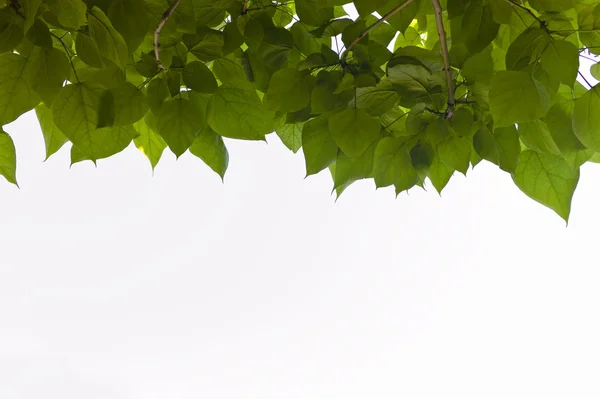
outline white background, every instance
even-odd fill
[[[0,184],[0,397],[10,399],[153,398],[363,398],[367,397],[450,398],[597,398],[600,394],[600,337],[598,241],[600,165],[584,165],[568,229],[560,218],[520,193],[507,174],[484,162],[465,177],[456,176],[442,196],[416,188],[394,200],[393,190],[374,190],[372,182],[362,181],[349,188],[336,203],[330,195],[331,181],[327,172],[304,180],[303,156],[291,154],[271,135],[269,144],[230,142],[231,164],[225,182],[189,153],[176,162],[168,155],[159,165],[153,178],[147,160],[133,147],[94,168],[90,162],[69,167],[67,147],[43,164],[43,140],[33,114],[28,114],[6,129],[14,136],[19,156],[20,191],[7,183]]]
[[[231,161],[225,184],[199,160],[187,153],[176,162],[171,154],[160,162],[154,177],[144,156],[132,147],[110,160],[69,166],[68,147],[44,163],[43,138],[31,112],[6,128],[17,143],[19,190],[5,182],[0,187],[0,399],[155,399],[460,398],[600,398],[600,279],[598,227],[600,220],[600,165],[584,165],[568,229],[557,215],[521,194],[507,174],[484,162],[465,177],[455,176],[441,198],[432,190],[415,189],[395,199],[392,189],[375,190],[372,181],[353,184],[335,204],[328,172],[304,180],[303,158],[284,149],[275,136],[269,136],[269,144],[228,141]]]

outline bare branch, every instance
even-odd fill
[[[443,23],[442,10],[439,0],[432,0],[435,11],[435,15],[438,34],[444,62],[444,68],[446,76],[448,95],[448,108],[445,114],[445,118],[448,119],[452,118],[456,102],[454,96],[454,91],[452,73],[450,62],[449,53],[446,35]]]
[[[181,0],[175,0],[167,10],[163,14],[154,32],[154,48],[155,56],[158,68],[162,70],[166,69],[162,64],[160,60],[159,51],[159,35],[161,30],[171,15],[177,7]]]
[[[413,2],[413,0],[406,0],[401,4],[390,11],[383,16],[377,21],[368,27],[355,38],[347,48],[343,52],[340,57],[342,64],[344,64],[347,56],[354,46],[372,30],[386,21],[391,17],[407,6]]]

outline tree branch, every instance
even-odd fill
[[[177,7],[181,0],[175,0],[167,10],[163,14],[154,32],[154,49],[156,61],[159,69],[164,70],[166,69],[162,64],[160,60],[159,51],[159,35],[161,30],[171,15]]]
[[[517,3],[513,0],[505,0],[506,2],[510,4],[514,7],[520,8],[533,18],[539,23],[541,27],[544,27],[546,23],[537,17],[533,12],[533,11],[526,7],[518,3]]]
[[[354,46],[372,30],[377,27],[404,8],[413,2],[413,0],[405,0],[404,2],[387,13],[381,18],[377,21],[368,27],[355,38],[351,43],[344,51],[341,55],[340,59],[342,64],[344,64],[347,56]]]
[[[454,91],[452,73],[449,56],[449,53],[446,35],[444,28],[442,14],[442,9],[439,0],[432,0],[433,6],[434,6],[437,29],[444,62],[444,66],[446,77],[448,93],[448,108],[445,114],[445,118],[448,119],[452,118],[456,102],[454,96]]]
[[[243,15],[247,13],[248,9],[248,0],[244,0],[244,4],[243,5],[241,14]]]

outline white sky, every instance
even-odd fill
[[[348,189],[336,204],[330,195],[331,181],[327,172],[304,180],[303,158],[286,150],[273,135],[268,144],[228,141],[231,161],[225,184],[199,160],[187,153],[176,162],[171,154],[161,161],[153,178],[148,162],[133,147],[94,168],[90,162],[70,167],[67,147],[44,163],[43,137],[31,112],[6,128],[17,143],[19,190],[5,182],[0,189],[0,399],[152,399],[461,398],[600,398],[600,289],[597,234],[600,217],[600,165],[584,165],[568,229],[557,215],[522,195],[506,173],[485,162],[465,177],[455,177],[443,195],[416,189],[395,199],[392,188],[375,191],[373,182],[360,182]]]

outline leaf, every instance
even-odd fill
[[[467,139],[460,137],[450,137],[438,143],[437,151],[439,160],[445,165],[454,170],[456,170],[466,175],[467,169],[468,171],[470,161],[472,144]]]
[[[573,130],[578,139],[588,148],[598,152],[600,151],[600,85],[596,85],[579,98],[575,100],[575,105],[573,111]]]
[[[51,109],[43,104],[39,104],[35,109],[36,115],[39,121],[45,143],[46,155],[45,160],[58,151],[68,140],[66,136],[62,133],[54,123]]]
[[[295,3],[296,11],[300,19],[300,21],[308,25],[315,26],[319,26],[324,24],[333,18],[333,7],[316,7],[317,0],[296,0]]]
[[[518,131],[522,141],[527,146],[535,151],[549,154],[560,155],[560,150],[554,141],[546,123],[540,120],[536,120],[520,124],[519,123]]]
[[[417,183],[418,177],[414,168],[413,168],[408,148],[404,139],[399,139],[388,137],[384,137],[379,142],[375,151],[374,162],[374,178],[377,188],[394,185],[397,192],[407,190]]]
[[[491,8],[483,2],[475,1],[468,6],[462,20],[462,27],[466,45],[470,52],[474,54],[484,50],[494,39],[498,33],[499,25],[494,21]]]
[[[487,125],[482,125],[473,138],[473,146],[477,154],[483,158],[497,165],[503,170],[509,172],[513,172],[517,166],[517,160],[521,150],[517,129],[513,126],[509,127],[497,128],[492,132]]]
[[[128,60],[128,50],[126,42],[113,26],[107,16],[97,7],[93,7],[89,12],[89,16],[88,20],[90,37],[93,39],[102,55],[123,69]]]
[[[311,94],[310,87],[306,78],[306,74],[295,69],[289,68],[285,68],[274,73],[270,80],[267,92],[267,104],[270,108],[284,112],[293,112],[301,110],[309,104]]]
[[[213,93],[217,91],[218,85],[216,80],[213,74],[205,64],[199,61],[193,61],[193,62],[186,64],[183,70],[182,76],[184,84],[189,88],[200,93]]]
[[[128,82],[126,82],[118,86],[111,88],[110,91],[114,99],[114,125],[119,126],[126,125],[134,123],[143,118],[148,110],[148,105],[147,100],[143,93],[132,84]]]
[[[22,20],[20,20],[14,10],[8,8],[0,9],[0,53],[11,52],[22,41],[24,36]]]
[[[225,137],[249,140],[264,140],[264,136],[274,130],[273,115],[262,103],[255,90],[250,84],[240,82],[235,84],[227,83],[220,86],[216,93],[213,94],[208,103],[207,116],[209,126],[218,134]]]
[[[15,120],[22,114],[34,108],[40,102],[40,98],[32,86],[31,78],[27,75],[30,67],[29,60],[21,55],[10,53],[0,54],[0,125],[5,125]]]
[[[156,132],[156,123],[154,115],[152,113],[148,113],[144,118],[138,121],[133,125],[138,134],[140,135],[134,138],[134,142],[137,148],[147,157],[151,164],[153,171],[161,158],[163,152],[167,145],[163,138]]]
[[[150,21],[146,3],[142,0],[114,0],[111,4],[108,11],[108,17],[114,27],[120,34],[124,40],[130,52],[134,52],[143,41],[146,34],[150,26]]]
[[[276,129],[276,132],[279,137],[284,145],[293,152],[295,153],[301,148],[302,144],[302,132],[305,122],[292,123],[294,124],[287,123],[282,125]]]
[[[175,155],[178,157],[184,153],[192,144],[196,139],[198,133],[204,129],[206,125],[206,121],[204,113],[198,105],[187,99],[179,98],[165,102],[160,108],[156,116],[156,122],[158,131]]]
[[[98,47],[93,39],[88,35],[84,33],[79,32],[76,36],[75,43],[75,49],[78,56],[83,62],[92,67],[97,68],[103,68],[105,65],[103,58]]]
[[[336,143],[346,155],[353,157],[362,155],[371,144],[380,137],[381,124],[362,109],[354,108],[356,109],[349,108],[331,116],[328,123],[331,135]]]
[[[537,153],[530,150],[525,150],[519,157],[517,168],[514,173],[513,178],[516,185],[529,197],[553,210],[567,222],[569,217],[572,197],[577,185],[579,178],[579,170],[571,168],[568,163],[558,156]]]
[[[556,79],[565,84],[572,87],[576,79],[579,66],[579,52],[577,47],[570,42],[563,40],[552,40],[542,55],[541,62],[542,66],[549,74],[556,77]]]
[[[330,134],[328,126],[328,118],[324,114],[319,117],[312,119],[305,123],[302,132],[302,146],[304,154],[306,167],[306,176],[310,176],[319,172],[331,165],[336,159],[338,151],[338,147]]]
[[[334,183],[334,189],[339,197],[341,194],[349,185],[358,180],[373,177],[374,154],[377,143],[373,143],[360,157],[350,157],[339,151],[334,167],[333,175]]]
[[[18,186],[16,178],[16,154],[14,144],[12,139],[7,133],[0,129],[0,175],[4,176],[8,182],[12,183]]]
[[[100,97],[104,89],[98,86],[89,85],[86,82],[64,86],[59,92],[52,105],[52,113],[54,117],[54,123],[90,160],[97,160],[104,144],[102,138],[102,136],[95,135],[99,122]]]
[[[229,158],[228,152],[222,138],[209,128],[203,130],[198,136],[190,148],[190,152],[199,158],[223,179],[228,166]]]
[[[433,159],[431,164],[429,167],[428,176],[432,184],[438,193],[441,195],[442,190],[444,189],[450,180],[454,172],[454,169],[445,165],[440,159],[440,157],[436,155]]]
[[[34,89],[46,105],[51,105],[51,103],[69,75],[70,69],[69,61],[66,55],[61,51],[55,48],[46,49],[48,48],[35,47],[29,56],[29,60],[30,66],[28,70],[29,79]]]
[[[75,30],[88,23],[86,16],[87,7],[82,0],[45,0],[53,14],[55,14],[59,23],[63,26]]]
[[[510,126],[516,123],[528,122],[542,117],[546,112],[548,108],[549,102],[545,89],[539,84],[526,72],[514,71],[500,71],[495,74],[492,80],[489,97],[490,110],[494,118],[495,124],[499,127]]]

